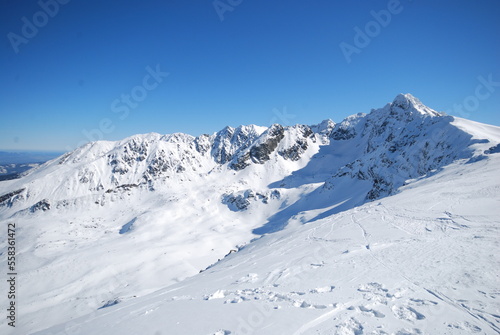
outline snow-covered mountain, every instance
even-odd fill
[[[126,333],[126,329],[145,329],[144,320],[134,314],[120,314],[118,305],[125,309],[161,311],[151,326],[151,334],[207,334],[216,332],[215,311],[244,319],[248,311],[266,306],[278,309],[262,327],[251,327],[256,334],[282,334],[306,333],[321,323],[325,334],[363,334],[364,321],[352,315],[374,315],[380,322],[379,334],[395,332],[384,330],[383,325],[422,320],[414,302],[401,306],[389,303],[388,296],[422,288],[413,280],[403,289],[394,279],[383,286],[380,279],[364,283],[357,279],[359,294],[392,309],[397,321],[376,317],[387,314],[362,301],[343,312],[348,319],[337,318],[337,327],[323,328],[323,321],[340,311],[347,291],[334,298],[339,284],[348,282],[341,273],[318,271],[319,277],[304,270],[308,277],[287,293],[278,288],[285,278],[296,279],[297,271],[290,263],[273,275],[273,264],[282,264],[287,253],[298,262],[307,255],[307,243],[320,243],[332,260],[319,257],[313,268],[323,269],[322,263],[339,262],[341,266],[381,264],[380,277],[393,268],[408,276],[411,266],[404,270],[385,259],[406,251],[409,258],[426,243],[449,241],[455,237],[447,231],[456,227],[467,241],[471,232],[460,225],[455,213],[444,214],[454,202],[446,197],[461,197],[486,209],[474,229],[497,232],[490,201],[483,202],[482,187],[488,185],[487,196],[498,201],[498,184],[493,174],[499,163],[500,128],[449,116],[434,111],[409,94],[401,94],[381,109],[351,116],[339,123],[327,120],[317,125],[227,127],[214,134],[195,137],[185,134],[162,135],[153,133],[133,136],[117,142],[102,141],[90,143],[30,171],[20,179],[0,182],[0,219],[4,224],[15,221],[17,229],[20,315],[17,332],[30,333],[81,317],[77,328],[67,323],[45,333],[77,334]],[[498,331],[498,305],[476,297],[472,307],[481,311],[468,313],[480,321],[479,332]],[[451,333],[467,333],[475,323],[473,318],[460,316],[444,328]],[[215,310],[190,326],[180,315],[196,310],[202,315],[207,307]],[[320,293],[337,300],[314,305],[299,297]],[[162,315],[174,313],[184,326],[161,327]],[[233,305],[231,299],[240,302],[253,299],[267,301],[262,307]],[[291,315],[274,316],[285,305],[296,306],[301,300],[307,309],[287,310]],[[489,277],[483,280],[485,296],[495,296],[494,283]],[[429,197],[408,204],[410,194],[429,189]],[[462,256],[480,240],[469,243],[455,242]],[[472,189],[453,188],[453,177],[460,183],[475,180]],[[216,334],[243,334],[235,323]],[[485,271],[485,264],[494,265],[494,257],[477,265],[477,271]],[[1,243],[2,263],[6,268],[6,239]],[[482,253],[475,251],[464,257],[472,263]],[[363,270],[357,275],[351,269],[345,273],[367,278],[373,275]],[[453,299],[425,286],[443,301]],[[434,268],[430,278],[422,276],[430,284],[440,272]],[[389,256],[372,248],[378,245],[391,252]],[[201,274],[195,275],[227,255],[231,255]],[[165,289],[159,293],[152,292],[165,288],[185,292],[180,296]],[[122,330],[113,326],[131,316]],[[261,265],[252,259],[262,259],[266,254],[270,258]],[[304,288],[320,282],[331,283],[326,286]],[[367,216],[368,224],[360,224],[359,215]],[[227,304],[204,301],[222,298]],[[440,183],[449,189],[436,190],[434,185]],[[347,254],[337,254],[337,248],[346,248]],[[432,208],[429,213],[417,213],[420,209]],[[268,233],[275,233],[250,243],[254,239]],[[269,245],[279,245],[279,255]],[[204,290],[218,285],[213,293]],[[441,261],[437,251],[434,259]],[[455,271],[460,265],[448,267]]]

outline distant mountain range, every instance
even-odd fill
[[[42,163],[57,157],[63,154],[63,152],[47,151],[0,151],[0,165],[15,164]]]
[[[0,181],[18,178],[21,174],[47,161],[57,157],[63,154],[63,152],[51,152],[29,151],[0,151]]]

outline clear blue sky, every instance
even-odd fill
[[[161,133],[184,132],[196,135],[218,131],[226,125],[255,124],[267,126],[273,122],[288,124],[315,124],[328,117],[338,122],[348,115],[381,107],[400,93],[411,93],[433,109],[500,126],[500,1],[454,1],[408,0],[395,1],[305,0],[278,1],[260,0],[219,0],[217,11],[212,0],[196,1],[179,0],[103,1],[60,0],[57,11],[52,0],[42,0],[53,17],[45,13],[37,1],[3,0],[0,4],[1,61],[0,66],[0,149],[65,150],[101,135],[106,139],[115,140],[138,133],[156,132]],[[158,84],[149,74],[159,65],[160,72],[169,72],[168,76],[160,75]],[[381,15],[382,24],[377,22],[371,12],[389,11],[391,18]],[[358,36],[358,31],[369,34],[369,43]],[[36,35],[29,29],[31,24],[39,25]],[[465,105],[462,111],[454,105]],[[129,101],[121,100],[133,94]],[[352,51],[348,58],[345,50]]]

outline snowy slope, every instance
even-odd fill
[[[498,206],[500,199],[500,181],[497,177],[500,154],[472,164],[460,161],[445,168],[441,173],[408,185],[398,194],[320,220],[265,236],[196,276],[146,296],[94,312],[86,316],[50,329],[39,334],[323,334],[494,334],[500,331],[498,276],[499,226]]]
[[[281,234],[301,229],[303,224],[331,219],[365,203],[394,194],[415,184],[417,180],[441,176],[446,166],[457,164],[457,169],[479,169],[480,164],[494,164],[500,138],[499,128],[444,115],[432,110],[410,95],[397,95],[393,102],[368,114],[354,115],[337,124],[329,120],[313,126],[299,125],[288,127],[274,125],[268,128],[255,126],[228,127],[214,134],[195,137],[180,133],[168,135],[153,134],[138,135],[116,142],[93,142],[30,171],[24,178],[0,182],[0,222],[16,222],[20,289],[18,334],[27,334],[76,318],[94,313],[98,308],[116,303],[118,307],[135,301],[157,290],[186,280],[230,253],[247,244],[237,255],[257,247],[270,236],[248,244],[253,239],[267,233]],[[0,263],[6,268],[6,241],[2,239]],[[494,177],[490,174],[483,178],[490,183]],[[194,278],[204,278],[206,272]],[[0,324],[4,330],[5,319]]]

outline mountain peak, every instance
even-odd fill
[[[390,105],[391,107],[391,112],[396,113],[402,113],[400,112],[408,113],[412,113],[415,111],[422,115],[435,116],[443,116],[443,114],[433,110],[422,103],[419,99],[408,93],[404,94],[398,94]]]
[[[413,103],[417,103],[421,104],[420,100],[409,93],[400,93],[394,98],[393,103],[400,103],[408,105]]]

